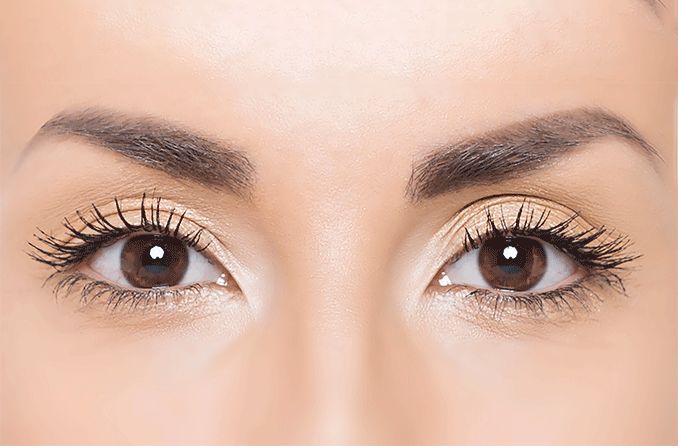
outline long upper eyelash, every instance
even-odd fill
[[[45,232],[41,229],[37,228],[38,233],[34,235],[38,243],[28,242],[33,251],[28,253],[34,260],[51,266],[59,272],[64,271],[75,265],[79,264],[93,254],[100,248],[128,235],[135,232],[157,232],[165,235],[170,234],[192,247],[198,247],[203,230],[199,229],[183,235],[179,233],[181,225],[185,219],[186,211],[182,212],[173,230],[172,225],[173,217],[177,214],[175,208],[171,209],[165,222],[161,221],[160,205],[161,197],[150,199],[150,206],[147,205],[147,200],[145,192],[141,198],[139,224],[133,224],[125,217],[123,209],[118,199],[114,199],[117,214],[123,226],[117,226],[109,221],[93,203],[91,207],[90,220],[77,210],[76,215],[85,229],[81,230],[76,228],[68,219],[64,219],[64,226],[67,231],[67,240],[63,240]],[[207,245],[196,249],[200,251],[206,249]]]
[[[546,225],[550,215],[550,211],[546,209],[536,213],[534,208],[526,209],[527,202],[523,201],[513,221],[508,222],[501,208],[498,220],[492,213],[490,209],[486,209],[486,226],[482,229],[476,228],[474,235],[468,228],[465,229],[464,252],[479,248],[484,241],[496,237],[509,235],[534,237],[553,245],[562,251],[572,256],[583,266],[590,269],[609,269],[620,268],[624,265],[642,256],[626,253],[632,243],[626,235],[615,234],[605,226],[577,231],[572,229],[573,224],[579,215],[575,213],[563,221],[551,226]]]

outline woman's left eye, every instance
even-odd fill
[[[117,241],[109,246],[100,248],[88,262],[87,266],[103,278],[123,288],[150,288],[184,286],[204,282],[219,282],[224,280],[225,274],[205,256],[178,238],[164,234],[149,233],[151,234],[134,234]]]
[[[470,286],[475,288],[521,292],[541,292],[556,288],[566,280],[577,273],[580,268],[579,264],[568,255],[552,245],[535,238],[507,236],[496,236],[485,241],[453,262],[447,264],[440,272],[437,278],[437,284],[444,288],[455,285]]]

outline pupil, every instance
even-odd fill
[[[133,287],[146,288],[168,286],[173,286],[179,283],[185,274],[188,264],[188,254],[187,249],[183,242],[173,237],[155,234],[132,236],[123,247],[121,258],[121,269],[125,277]]]
[[[507,275],[517,275],[522,273],[525,266],[526,255],[519,247],[513,245],[514,241],[506,239],[505,243],[507,246],[502,250],[502,254],[498,258],[497,266]]]
[[[159,275],[166,272],[169,266],[168,263],[168,257],[165,257],[165,252],[161,245],[155,245],[150,248],[146,254],[145,253],[142,262],[144,267],[148,272],[152,274]],[[163,261],[163,256],[165,258]]]
[[[540,242],[531,238],[521,237],[496,237],[485,242],[480,249],[479,258],[479,266],[481,273],[487,282],[494,288],[516,291],[524,291],[529,289],[537,283],[544,275],[546,264],[546,257]]]

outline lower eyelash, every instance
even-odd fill
[[[86,305],[103,299],[107,309],[113,311],[126,308],[132,310],[139,308],[143,309],[150,305],[154,306],[185,303],[188,296],[199,294],[205,287],[198,283],[182,287],[181,289],[166,288],[134,289],[128,289],[122,288],[103,280],[94,279],[80,272],[62,273],[58,276],[50,276],[54,279],[58,278],[53,291],[56,298],[71,295],[77,288],[81,304]]]
[[[589,313],[596,304],[603,301],[597,291],[603,287],[608,286],[626,297],[626,291],[620,274],[609,270],[592,272],[573,283],[556,289],[538,293],[516,293],[502,292],[486,289],[474,289],[464,296],[465,300],[474,302],[477,311],[495,320],[500,320],[508,311],[513,316],[525,314],[533,318],[550,319],[552,314],[557,314],[559,318],[565,316],[576,317],[579,309]]]

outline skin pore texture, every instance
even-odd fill
[[[678,64],[675,5],[632,0],[400,1],[340,2],[274,1],[9,1],[0,4],[0,169],[1,181],[0,337],[2,359],[0,443],[7,444],[269,444],[669,445],[678,443],[676,305],[677,283],[675,111]],[[155,288],[150,300],[112,288],[94,257],[113,247],[111,239],[66,268],[51,267],[98,230],[126,232],[128,228],[189,238],[202,231],[194,247],[224,274],[182,291]],[[449,291],[438,279],[493,231],[541,234],[572,262],[573,278],[556,278],[547,301],[479,290],[470,277]]]

